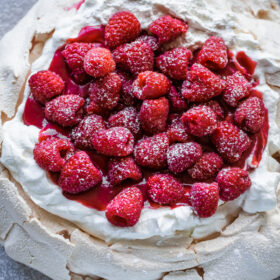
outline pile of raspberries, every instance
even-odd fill
[[[78,42],[67,44],[62,52],[72,80],[79,85],[89,84],[88,94],[85,98],[74,94],[64,94],[65,83],[59,75],[48,70],[35,73],[29,78],[29,86],[34,99],[44,106],[46,120],[72,130],[70,139],[51,136],[36,144],[34,151],[34,158],[39,166],[47,171],[60,173],[58,183],[63,191],[74,194],[86,191],[102,183],[104,175],[114,187],[127,180],[136,181],[129,187],[125,188],[107,205],[106,216],[109,222],[116,226],[125,227],[133,226],[138,222],[146,196],[151,201],[160,205],[171,206],[184,201],[193,207],[195,213],[202,218],[210,217],[216,212],[219,199],[226,201],[235,199],[247,190],[251,184],[248,172],[234,165],[251,146],[253,134],[258,133],[264,124],[266,110],[261,98],[252,95],[253,82],[245,74],[232,67],[232,59],[223,39],[215,36],[208,38],[200,49],[194,52],[184,47],[178,47],[163,51],[168,43],[187,32],[189,26],[181,20],[167,15],[154,20],[146,31],[142,30],[138,20],[131,12],[124,11],[113,14],[105,28],[104,43],[86,43]],[[107,174],[103,174],[86,153],[89,149],[108,157]],[[143,179],[143,170],[155,170],[147,179],[145,193],[136,185]],[[179,177],[183,174],[194,181],[191,188],[187,188]]]

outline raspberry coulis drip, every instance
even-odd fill
[[[82,0],[78,2],[73,5],[73,6],[65,8],[65,10],[69,11],[70,10],[74,9],[79,10],[82,5],[85,1],[86,0]]]
[[[136,184],[144,194],[144,201],[148,200],[146,193],[146,180],[154,173],[142,167],[143,175],[143,179],[139,182],[125,181],[121,184],[116,186],[111,185],[106,181],[107,177],[103,176],[103,182],[97,186],[85,192],[75,194],[63,193],[66,198],[76,201],[86,206],[100,211],[104,211],[111,200],[125,188]],[[61,135],[69,137],[71,129],[63,128],[46,120],[44,114],[44,106],[40,104],[30,96],[26,102],[23,116],[23,120],[26,125],[33,125],[41,129],[39,141],[45,140],[50,130],[56,131],[57,135]],[[49,69],[59,75],[63,80],[65,84],[64,94],[74,94],[85,98],[88,93],[89,83],[83,85],[79,85],[72,80],[71,75],[62,53],[66,45],[64,45],[57,49],[51,62]],[[268,120],[268,113],[266,108],[265,122],[260,132],[253,135],[249,135],[252,141],[251,147],[243,154],[240,160],[230,165],[251,170],[250,166],[245,163],[248,158],[252,153],[252,160],[251,165],[257,167],[260,161],[267,142],[268,132],[269,127]],[[215,71],[221,76],[226,76],[238,71],[242,72],[248,80],[252,80],[252,76],[254,73],[257,63],[250,58],[243,52],[238,52],[236,56],[229,52],[229,63],[225,69]],[[68,39],[67,43],[81,42],[88,43],[104,43],[104,26],[87,26],[82,29],[77,38]],[[190,178],[187,174],[176,176],[181,181],[185,188],[185,195],[180,202],[170,206],[171,208],[178,207],[182,205],[190,204],[189,198],[190,186],[197,181]],[[92,161],[105,175],[107,167],[108,157],[100,155],[93,151],[86,151]],[[212,151],[215,149],[206,137],[206,143],[201,143],[203,138],[198,141],[203,147],[204,151]],[[227,116],[227,118],[231,118],[232,110],[218,97]],[[58,173],[49,173],[53,181],[57,184],[58,178]],[[252,89],[251,96],[257,96],[262,99],[262,94],[256,90]],[[149,200],[151,208],[158,208],[162,206]],[[77,10],[84,1],[82,1],[76,6]]]

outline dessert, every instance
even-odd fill
[[[176,279],[176,273],[200,275],[200,270],[181,271],[195,267],[204,268],[204,278],[211,260],[200,260],[195,257],[199,245],[210,244],[212,234],[221,234],[213,239],[215,249],[232,227],[244,225],[240,232],[229,234],[228,246],[241,238],[244,231],[258,232],[255,227],[251,228],[249,219],[257,219],[264,226],[270,218],[269,230],[276,232],[274,220],[280,219],[275,209],[277,200],[276,189],[280,178],[276,158],[279,144],[276,138],[279,131],[276,118],[278,95],[277,71],[279,67],[273,46],[266,46],[261,52],[257,47],[261,42],[241,30],[245,23],[235,17],[221,29],[215,24],[216,35],[211,37],[209,22],[202,21],[204,33],[194,24],[196,16],[192,9],[189,16],[185,16],[171,3],[165,3],[173,12],[160,10],[157,3],[144,4],[127,1],[130,11],[121,11],[114,1],[112,13],[91,23],[89,14],[96,13],[103,14],[97,4],[86,0],[77,11],[69,10],[75,16],[76,24],[69,24],[70,15],[66,15],[55,27],[56,31],[44,44],[44,48],[33,65],[16,117],[4,123],[1,162],[11,174],[10,180],[16,180],[34,203],[47,211],[46,217],[53,217],[50,213],[65,219],[59,226],[66,229],[55,232],[70,251],[84,243],[74,241],[75,233],[83,235],[77,226],[85,231],[84,237],[91,235],[87,255],[98,253],[91,246],[111,244],[108,253],[115,252],[124,261],[124,267],[117,277],[113,273],[117,260],[108,260],[108,272],[103,265],[89,269],[80,263],[85,257],[78,257],[73,262],[64,255],[71,272],[92,277],[96,276],[108,279],[119,279],[130,274],[136,279]],[[155,264],[157,255],[166,254],[161,260],[169,264],[156,270],[147,264],[150,260]],[[143,269],[133,268],[127,252],[132,247],[132,254]],[[278,8],[272,4],[264,8],[269,15],[279,19],[274,13]],[[272,277],[277,276],[278,270],[265,267],[261,273],[269,271]],[[227,17],[234,15],[236,7],[229,4]],[[141,14],[135,7],[147,9],[149,16]],[[154,255],[147,257],[148,248],[156,249]],[[219,257],[211,257],[217,261],[208,271],[216,269]],[[215,5],[201,1],[210,11]],[[157,14],[150,14],[151,6],[158,10]],[[97,22],[107,26],[92,26]],[[275,259],[278,253],[270,251]],[[223,18],[216,6],[216,13]],[[106,1],[99,4],[108,7]],[[55,279],[59,276],[48,273]],[[173,249],[179,253],[173,256]],[[202,254],[210,248],[206,246]]]

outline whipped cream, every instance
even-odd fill
[[[24,94],[24,99],[14,119],[5,123],[3,127],[4,140],[2,146],[1,163],[7,167],[13,176],[22,186],[25,191],[35,203],[47,211],[71,221],[93,235],[106,240],[133,239],[146,239],[156,236],[167,237],[182,232],[195,238],[201,238],[219,231],[229,223],[232,217],[236,216],[241,209],[249,213],[253,213],[265,211],[272,209],[276,206],[276,196],[275,191],[280,179],[280,174],[276,172],[280,165],[270,156],[280,148],[280,130],[276,122],[277,106],[280,95],[267,84],[265,74],[280,71],[280,64],[273,43],[266,42],[266,52],[262,51],[261,44],[264,38],[246,30],[246,18],[238,13],[238,7],[228,7],[221,2],[221,10],[214,9],[204,0],[193,1],[189,0],[172,1],[166,0],[139,1],[123,0],[87,0],[82,6],[75,16],[63,18],[57,25],[53,36],[46,43],[41,56],[32,66],[32,73],[48,68],[55,51],[68,38],[77,36],[81,28],[88,25],[106,24],[110,16],[116,12],[125,8],[135,14],[141,23],[142,28],[147,28],[151,22],[160,16],[168,13],[187,21],[189,25],[189,29],[186,35],[179,38],[166,47],[184,46],[193,50],[202,45],[205,40],[211,35],[221,36],[232,51],[242,51],[258,62],[256,73],[260,83],[257,89],[263,93],[265,104],[269,112],[269,131],[268,142],[261,161],[259,167],[249,174],[253,184],[249,191],[233,201],[225,203],[221,202],[217,212],[212,217],[205,219],[197,217],[190,206],[183,206],[172,209],[168,207],[162,207],[158,209],[151,209],[145,205],[139,221],[133,228],[121,228],[111,225],[107,220],[104,212],[86,207],[77,202],[69,200],[63,196],[61,189],[51,181],[46,172],[37,165],[33,158],[33,149],[38,140],[39,128],[32,126],[26,126],[22,120],[22,116],[26,100],[30,91],[27,85]],[[250,156],[247,164],[251,164]]]

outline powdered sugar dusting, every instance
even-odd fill
[[[184,171],[194,165],[196,161],[200,158],[202,154],[202,150],[201,146],[197,143],[193,142],[188,142],[190,143],[181,143],[175,144],[169,147],[167,154],[167,158],[168,166],[169,170],[170,170],[175,173],[179,173]]]
[[[226,86],[225,90],[223,94],[223,98],[227,104],[228,104],[233,107],[236,107],[239,101],[249,95],[250,91],[252,87],[251,85],[240,72],[237,72],[232,75],[227,77],[226,82]]]
[[[164,133],[162,133],[149,138],[144,139],[138,142],[135,148],[134,153],[135,159],[136,161],[140,166],[152,168],[156,169],[163,168],[167,165],[167,155],[166,157],[167,150],[169,146],[169,141],[167,135]]]
[[[134,138],[130,131],[126,128],[122,127],[115,127],[105,130],[98,130],[93,136],[93,147],[100,153],[109,156],[126,156],[132,153],[133,152],[134,142]]]
[[[133,107],[128,107],[123,110],[113,115],[108,119],[108,123],[109,127],[113,127],[120,126],[124,127],[130,130],[134,135],[135,136],[139,136],[141,132],[141,128],[139,116],[137,110]]]

